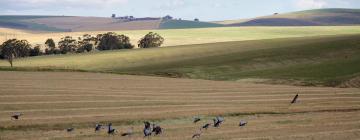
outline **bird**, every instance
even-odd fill
[[[110,136],[110,134],[114,135],[116,130],[117,129],[112,128],[112,123],[109,123],[108,126],[108,132],[107,132]]]
[[[153,124],[153,131],[151,131],[155,133],[155,135],[158,135],[162,133],[162,128],[160,126]]]
[[[74,128],[71,127],[66,129],[67,132],[71,132],[74,131]]]
[[[224,118],[222,117],[218,117],[220,116],[217,117],[213,119],[214,123],[214,127],[219,127],[221,123],[222,124],[224,120]]]
[[[95,127],[95,132],[97,132],[101,130],[102,126],[101,124],[96,124]]]
[[[246,125],[247,125],[248,122],[243,120],[241,120],[239,124],[240,127],[242,127]]]
[[[131,136],[133,133],[133,128],[132,128],[127,131],[129,132],[122,133],[121,136]]]
[[[201,118],[197,117],[196,116],[193,120],[193,123],[197,123],[197,122],[201,121]]]
[[[200,131],[196,133],[192,136],[192,139],[196,139],[194,138],[199,139],[200,138],[202,134],[202,130],[200,128]]]
[[[152,136],[151,135],[152,133],[151,126],[150,122],[146,122],[148,121],[144,122],[144,130],[143,128],[144,137]]]
[[[297,93],[296,95],[291,102],[291,104],[295,104],[296,103],[299,96]]]
[[[202,125],[202,129],[206,129],[207,130],[211,124],[209,123],[205,124],[203,127]]]
[[[21,117],[20,116],[24,115],[21,113],[15,113],[10,117],[13,119],[17,120]]]

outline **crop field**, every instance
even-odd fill
[[[190,29],[180,29],[158,30],[147,30],[125,31],[117,31],[109,30],[112,32],[116,32],[120,34],[124,34],[130,37],[132,44],[137,44],[137,41],[147,33],[151,31],[158,33],[165,38],[164,46],[174,46],[181,45],[198,44],[219,42],[238,41],[253,40],[270,39],[279,38],[302,37],[310,36],[331,35],[338,35],[355,34],[360,33],[360,26],[322,26],[320,27],[230,27],[212,28]],[[28,40],[31,44],[43,44],[47,38],[53,38],[57,42],[63,37],[68,35],[76,38],[85,34],[90,34],[94,35],[107,32],[108,31],[78,32],[47,33],[36,33],[34,32],[30,33],[19,30],[13,30],[9,33],[8,29],[0,29],[0,42],[4,41],[11,38],[24,39]]]
[[[253,79],[262,81],[266,83],[273,83],[303,85],[315,86],[313,85],[345,87],[360,87],[360,68],[358,64],[360,61],[359,53],[360,35],[346,35],[344,36],[329,36],[260,40],[228,42],[158,48],[97,52],[92,53],[48,56],[44,56],[20,59],[14,60],[14,69],[9,69],[9,63],[4,60],[0,61],[0,68],[3,70],[46,70],[55,71],[59,70],[72,71],[82,71],[112,73],[143,75],[152,75],[182,78],[234,81]]]
[[[360,90],[349,88],[345,89],[333,88],[298,87],[274,85],[250,84],[235,82],[228,82],[150,77],[138,76],[126,76],[107,74],[85,73],[41,72],[0,72],[0,139],[32,139],[36,140],[47,139],[133,139],[143,139],[142,133],[143,121],[148,120],[161,125],[164,129],[164,133],[159,136],[154,136],[150,139],[178,140],[191,139],[192,135],[198,131],[200,126],[206,123],[210,123],[212,118],[219,115],[225,118],[224,124],[219,128],[210,128],[202,134],[201,140],[230,139],[323,139],[357,139],[360,134]],[[94,124],[99,123],[106,124],[111,121],[119,133],[112,136],[106,135],[106,129],[101,132],[94,133]],[[132,126],[135,134],[130,137],[121,137],[120,133],[125,132]],[[25,114],[18,120],[11,120],[10,116],[17,111]],[[296,93],[300,95],[298,103],[290,106],[290,102]],[[203,120],[194,125],[191,119],[195,116],[200,116]],[[248,121],[248,125],[240,128],[238,124],[241,119]],[[74,132],[65,132],[68,127],[75,128]]]

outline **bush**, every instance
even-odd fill
[[[119,35],[115,33],[111,32],[109,32],[105,34],[101,34],[97,35],[98,40],[99,38],[97,49],[100,50],[108,50],[125,49],[131,49],[135,47],[130,43],[130,38],[124,35]]]
[[[159,35],[159,34],[151,32],[148,33],[148,34],[144,36],[141,40],[140,39],[138,43],[139,48],[148,48],[159,47],[163,44],[164,40],[164,38]]]

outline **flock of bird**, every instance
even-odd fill
[[[159,135],[163,133],[163,128],[158,125],[154,123],[150,123],[149,121],[145,121],[144,124],[143,133],[144,137],[149,137],[153,135],[155,136]],[[225,121],[224,117],[218,116],[213,119],[213,123],[207,123],[202,126],[199,130],[199,132],[195,133],[192,137],[193,139],[200,138],[203,132],[203,130],[207,130],[210,126],[217,127],[215,128],[220,127],[221,124]],[[107,126],[107,132],[109,135],[113,135],[118,132],[117,131],[116,129],[112,127],[112,123],[109,123]],[[18,120],[24,114],[22,113],[16,113],[11,116],[11,119]],[[128,132],[122,133],[121,132],[121,136],[129,136],[133,135],[133,128],[131,128]],[[96,124],[95,127],[95,133],[99,132],[100,130],[104,128],[102,124]],[[239,123],[239,127],[243,127],[247,125],[249,123],[245,120],[241,120]],[[297,94],[290,103],[293,104],[295,104],[297,102],[299,95]],[[195,124],[201,121],[201,119],[200,117],[197,117],[193,118],[193,123],[195,123]],[[65,130],[68,132],[73,132],[75,129],[72,127]]]

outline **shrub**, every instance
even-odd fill
[[[151,32],[148,33],[148,34],[144,36],[141,40],[140,39],[138,43],[139,48],[148,48],[159,47],[163,44],[164,40],[164,38],[159,35],[159,34]]]

